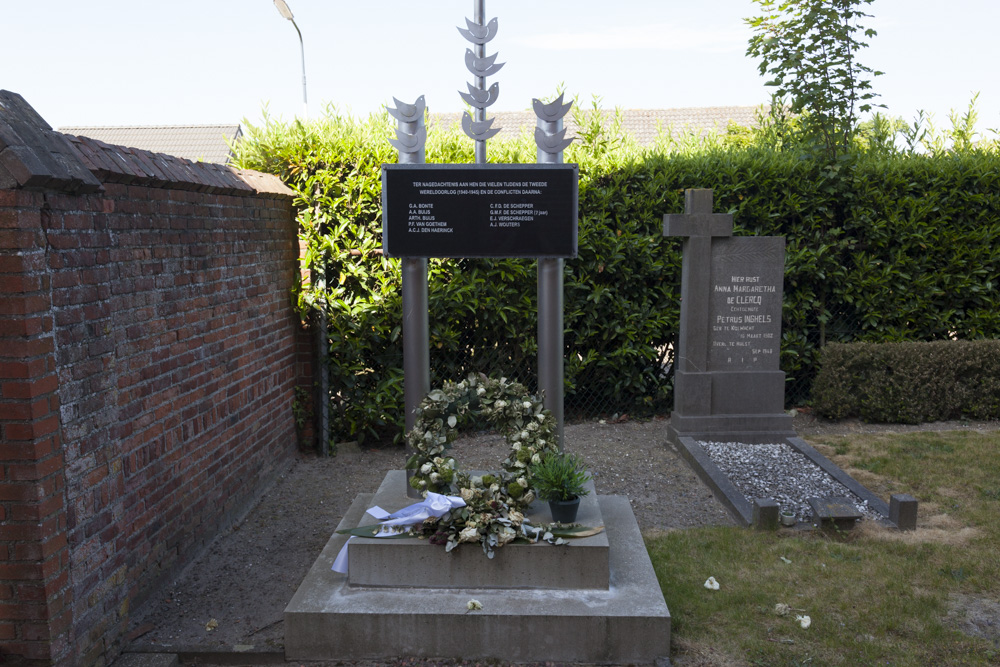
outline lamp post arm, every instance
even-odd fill
[[[307,94],[304,49],[304,43],[301,31],[300,30],[294,20],[290,18],[289,20],[296,29],[300,42],[302,73],[303,98],[304,112],[304,116],[308,119],[308,111]]]

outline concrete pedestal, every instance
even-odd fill
[[[345,576],[330,569],[347,536],[334,534],[285,610],[285,652],[288,660],[378,659],[401,656],[538,661],[630,663],[652,662],[669,654],[670,617],[627,498],[591,494],[580,518],[582,523],[603,522],[605,533],[558,547],[546,544],[509,545],[498,550],[491,561],[478,545],[462,545],[450,553],[421,539],[353,539],[349,548],[349,573]],[[391,512],[413,502],[405,497],[402,471],[389,472],[377,496],[359,495],[338,529],[375,522],[364,511],[374,503]],[[471,598],[483,603],[480,612],[466,609]],[[528,515],[538,524],[548,517]]]

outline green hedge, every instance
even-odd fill
[[[832,344],[824,348],[819,372],[813,388],[814,407],[821,416],[834,419],[857,417],[869,422],[918,423],[964,418],[985,419],[1000,419],[1000,340],[958,341]]]
[[[625,140],[591,131],[565,152],[566,161],[580,164],[579,257],[565,264],[566,402],[568,415],[668,413],[672,403],[671,350],[679,320],[680,239],[662,238],[662,215],[682,212],[684,188],[713,188],[716,211],[733,213],[736,234],[782,235],[787,238],[781,366],[788,378],[786,398],[792,405],[807,402],[823,345],[829,342],[996,338],[1000,333],[1000,156],[996,150],[934,155],[892,155],[858,152],[832,166],[740,138],[740,146],[716,141],[665,144],[644,152]],[[385,114],[357,122],[331,112],[307,125],[268,120],[258,127],[248,123],[236,164],[277,174],[297,193],[303,237],[309,242],[308,265],[321,280],[297,295],[303,310],[321,305],[331,314],[330,365],[335,434],[341,438],[397,436],[402,422],[400,263],[381,257],[380,164],[396,160],[387,140],[393,128]],[[429,281],[432,383],[462,377],[471,369],[511,377],[533,387],[535,372],[536,280],[533,260],[431,260]],[[430,128],[426,154],[428,163],[472,162],[472,143],[457,129]],[[527,135],[514,142],[490,141],[491,162],[534,162],[534,141]]]

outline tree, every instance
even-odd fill
[[[754,30],[746,54],[760,59],[759,70],[762,76],[771,77],[766,85],[777,87],[776,101],[790,96],[790,111],[803,114],[802,128],[806,139],[817,144],[832,161],[847,151],[858,125],[858,114],[870,111],[874,105],[870,102],[878,95],[872,90],[870,78],[883,74],[857,62],[857,53],[868,44],[858,37],[871,39],[877,34],[875,30],[861,26],[858,20],[872,17],[858,8],[874,0],[755,0],[765,14],[744,20]]]

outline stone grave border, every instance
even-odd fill
[[[777,504],[771,499],[748,499],[716,465],[694,437],[682,436],[676,439],[680,453],[739,524],[761,528],[768,528],[777,523]],[[916,524],[917,501],[909,494],[893,494],[888,504],[849,475],[801,438],[797,437],[774,438],[774,444],[786,444],[801,454],[868,504],[869,508],[881,515],[880,524],[902,530],[912,530]]]

